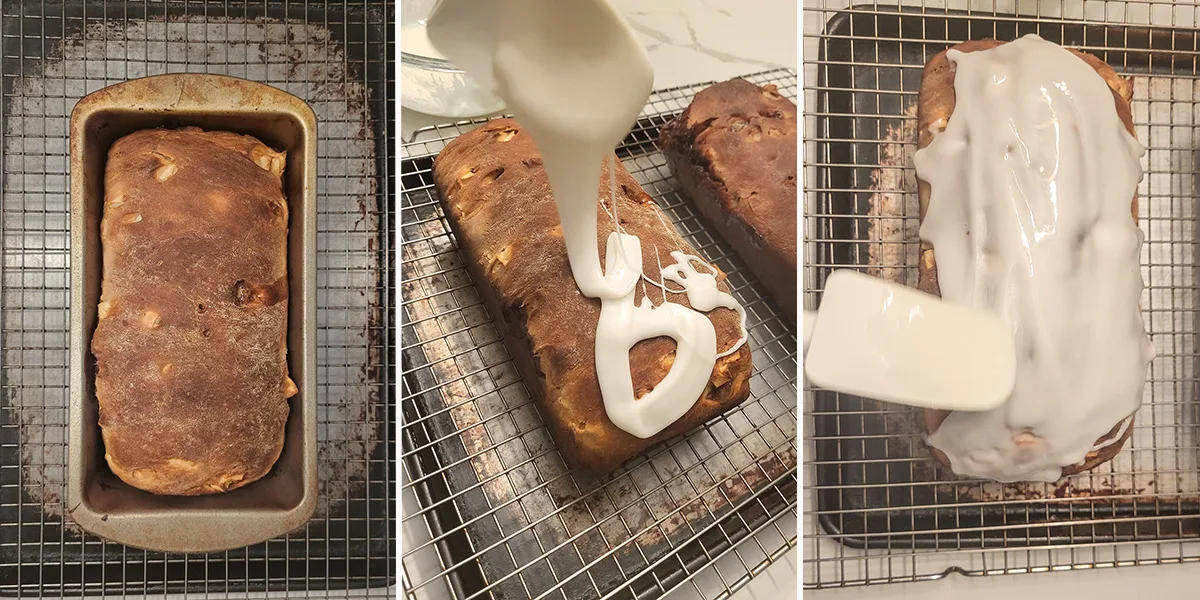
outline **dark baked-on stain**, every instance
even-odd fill
[[[188,128],[141,130],[120,139],[110,148],[105,177],[105,205],[102,218],[103,284],[92,348],[98,367],[95,386],[107,462],[114,473],[133,486],[161,495],[203,495],[237,488],[265,476],[281,453],[289,398],[297,392],[286,364],[287,286],[287,206],[281,181],[284,157],[250,136]]]
[[[656,443],[682,433],[747,399],[752,356],[748,345],[717,362],[703,396],[680,420],[652,439],[642,440],[615,427],[605,413],[595,370],[595,328],[599,318],[600,301],[582,297],[571,275],[558,214],[536,146],[514,120],[500,119],[481,126],[451,141],[436,158],[433,170],[434,182],[469,270],[492,313],[530,393],[538,403],[567,463],[592,472],[609,472]],[[657,255],[667,262],[673,249],[696,255],[627,170],[613,156],[605,165],[597,195],[609,205],[609,170],[614,162],[619,216],[627,232],[641,237],[645,273],[658,273]],[[630,353],[634,390],[649,389],[663,379],[671,364],[674,341],[660,337],[638,343]],[[730,347],[740,336],[740,322],[735,312],[722,308],[710,314],[721,350]],[[599,233],[597,244],[603,261],[607,237],[615,229],[610,216],[598,205]],[[686,295],[668,294],[669,300],[687,305]],[[503,169],[503,176],[490,181],[483,175]],[[718,272],[719,288],[728,291],[724,274]],[[655,303],[662,302],[655,287],[650,287]]]

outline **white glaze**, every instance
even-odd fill
[[[677,262],[661,269],[661,275],[664,281],[671,281],[681,286],[682,291],[686,294],[689,303],[694,310],[707,312],[720,308],[734,310],[739,315],[741,335],[726,351],[716,354],[717,358],[733,355],[746,341],[747,337],[745,310],[730,294],[720,291],[717,285],[715,270],[711,273],[701,272],[694,267],[692,263],[699,263],[711,269],[701,258],[678,251],[673,251],[669,254]]]
[[[1142,235],[1130,216],[1130,204],[1142,175],[1139,158],[1145,152],[1120,121],[1108,85],[1089,65],[1066,50],[1032,35],[987,51],[947,54],[956,67],[956,106],[944,130],[914,158],[918,176],[930,184],[931,197],[920,235],[935,248],[941,294],[946,301],[995,311],[1007,319],[1016,340],[1017,378],[1011,398],[1001,407],[987,412],[952,412],[928,440],[947,455],[956,473],[1006,481],[1057,481],[1063,467],[1081,463],[1098,439],[1140,406],[1147,364],[1154,357],[1137,304],[1143,287],[1138,261]]]
[[[653,72],[645,51],[606,1],[504,0],[496,11],[488,39],[491,44],[489,74],[497,92],[539,146],[560,217],[572,273],[581,292],[591,298],[621,298],[631,290],[635,280],[604,279],[597,247],[598,230],[595,204],[602,163],[628,132],[646,102],[653,85]],[[479,2],[456,2],[440,5],[432,16],[429,33],[435,45],[440,45],[443,29],[437,25],[442,7],[451,4],[462,7]]]
[[[641,240],[624,233],[618,222],[614,169],[610,169],[611,212],[617,231],[607,239],[607,263],[602,271],[598,251],[597,192],[603,164],[633,125],[652,89],[653,73],[644,49],[605,0],[459,0],[440,3],[429,20],[428,31],[433,45],[482,84],[492,85],[539,148],[555,199],[572,274],[582,295],[601,300],[601,314],[596,331],[595,364],[607,415],[617,427],[643,439],[657,434],[683,416],[697,401],[707,385],[718,355],[714,325],[702,312],[723,306],[737,311],[742,317],[743,337],[719,356],[730,354],[745,343],[744,310],[732,297],[717,290],[714,276],[696,271],[689,263],[668,266],[671,274],[696,279],[682,285],[695,309],[665,300],[656,307],[644,292],[641,304],[635,304],[635,286],[640,278],[667,289],[643,274]],[[667,376],[642,398],[635,398],[629,364],[629,351],[638,341],[660,336],[672,337],[678,346]]]
[[[641,303],[635,305],[635,292],[631,291],[621,298],[603,298],[600,317],[596,332],[596,370],[607,415],[616,426],[640,438],[652,437],[682,417],[701,395],[709,380],[716,358],[716,334],[711,321],[703,314],[680,304],[669,302],[654,306],[648,296],[644,296]],[[665,378],[641,398],[635,398],[628,356],[630,350],[637,342],[659,336],[671,337],[677,344],[674,360]],[[607,241],[607,257],[621,253],[640,264],[642,254],[639,237],[613,232]]]

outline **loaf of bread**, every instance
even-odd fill
[[[286,157],[250,136],[188,128],[141,130],[115,141],[107,157],[101,239],[103,251],[103,283],[92,349],[96,362],[95,386],[106,461],[115,475],[136,488],[163,495],[198,495],[226,492],[266,476],[282,451],[289,398],[299,391],[288,375],[286,337],[288,304],[287,253],[288,209],[281,180]]]
[[[718,359],[703,394],[683,417],[657,435],[643,440],[615,426],[606,414],[596,373],[595,342],[601,302],[581,295],[571,274],[558,213],[540,155],[530,136],[513,120],[501,119],[484,124],[449,143],[436,158],[432,175],[447,217],[476,285],[492,312],[517,367],[542,412],[567,464],[590,472],[608,473],[657,442],[679,435],[747,399],[752,358],[748,344],[728,356]],[[610,167],[615,164],[616,212],[625,231],[642,239],[644,273],[658,273],[658,257],[669,262],[671,250],[695,254],[625,168],[613,156],[605,165],[597,196],[610,206]],[[664,336],[638,342],[629,355],[636,398],[646,394],[666,375],[674,358],[674,342]],[[719,349],[730,348],[740,336],[740,319],[734,311],[719,308],[710,313]],[[610,216],[598,201],[599,237],[597,241],[603,265],[606,240],[615,227]],[[668,294],[669,301],[688,305],[685,294]],[[647,285],[654,303],[661,303],[660,289]],[[717,272],[719,289],[728,291],[724,274]],[[639,285],[636,301],[641,302],[644,289]]]
[[[959,44],[938,54],[925,65],[918,97],[918,146],[923,149],[930,145],[936,136],[944,130],[955,108],[955,68],[946,55],[951,49],[967,53],[988,50],[1006,43],[993,40],[979,40]],[[1093,55],[1069,50],[1093,68],[1109,86],[1118,115],[1130,134],[1135,134],[1130,105],[1133,94],[1133,83],[1121,77],[1108,65]],[[1132,433],[1132,414],[1114,425],[1111,430],[1096,441],[1095,447],[1080,464],[1063,466],[1062,477],[1093,468],[1113,458]],[[919,261],[919,289],[933,295],[940,296],[937,266],[933,247],[923,241]],[[945,411],[923,410],[924,426],[931,433],[935,432],[951,413]],[[924,221],[929,205],[931,190],[927,182],[918,178],[920,217]],[[939,450],[931,448],[940,462],[949,466],[949,459]],[[1131,198],[1131,214],[1136,223],[1137,217],[1137,196]]]
[[[758,86],[742,79],[734,79],[711,86],[698,93],[686,111],[662,129],[659,142],[675,177],[702,214],[741,257],[785,314],[794,321],[796,310],[797,254],[797,105],[777,93],[775,85]]]

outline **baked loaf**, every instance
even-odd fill
[[[1006,43],[993,40],[979,40],[959,44],[936,55],[924,68],[918,99],[919,148],[926,148],[938,133],[943,131],[955,108],[955,68],[947,57],[947,52],[955,49],[965,53],[991,49]],[[1120,450],[1133,431],[1133,415],[1115,424],[1109,432],[1097,440],[1095,447],[1080,464],[1063,467],[1062,477],[1091,469],[1113,458]],[[1132,83],[1121,77],[1108,65],[1093,55],[1069,50],[1092,67],[1107,83],[1112,93],[1118,115],[1131,135],[1135,134],[1130,107],[1133,95]],[[940,296],[937,268],[933,247],[922,241],[919,263],[919,289],[927,293]],[[946,411],[926,409],[923,416],[925,428],[932,434],[950,414]],[[931,189],[926,182],[918,178],[920,215],[923,222],[928,208]],[[939,461],[949,467],[949,460],[941,451],[931,448]],[[1137,195],[1131,199],[1132,219],[1137,220]]]
[[[742,258],[783,311],[795,321],[797,270],[797,106],[777,93],[775,85],[760,87],[742,79],[734,79],[711,86],[697,94],[687,110],[661,130],[660,144],[675,177],[703,215]]]
[[[204,495],[238,488],[265,476],[282,452],[289,398],[299,391],[288,375],[286,356],[288,207],[281,186],[285,157],[250,136],[189,128],[141,130],[115,141],[108,154],[101,236],[103,251],[103,283],[92,350],[96,360],[95,388],[107,464],[120,479],[147,492],[168,495]]]
[[[615,427],[606,414],[596,373],[594,336],[602,303],[580,294],[570,270],[559,218],[544,166],[533,141],[514,120],[502,119],[484,124],[449,143],[436,158],[432,174],[448,220],[478,288],[492,312],[517,367],[544,416],[567,464],[586,471],[608,473],[657,442],[679,435],[748,398],[752,355],[748,344],[718,360],[702,396],[683,417],[651,439],[641,439]],[[616,162],[615,181],[617,213],[625,231],[642,239],[644,273],[658,273],[655,251],[666,261],[672,249],[695,254],[625,168]],[[629,353],[635,397],[643,396],[666,375],[673,361],[674,341],[661,337],[638,342]],[[734,311],[720,308],[710,313],[719,349],[729,348],[740,336],[740,319]],[[599,249],[603,265],[606,239],[615,228],[609,214],[598,205]],[[616,158],[606,162],[597,195],[610,207],[609,170]],[[670,301],[687,305],[685,294],[667,294]],[[716,273],[721,291],[728,291],[724,273]],[[659,290],[649,285],[652,300],[659,304]],[[642,302],[641,286],[635,302]]]

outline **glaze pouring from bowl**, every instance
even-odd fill
[[[1154,356],[1138,306],[1143,284],[1138,266],[1143,236],[1129,212],[1142,172],[1139,159],[1145,152],[1118,115],[1112,89],[1090,64],[1065,49],[1033,35],[977,53],[951,50],[946,56],[954,66],[955,105],[951,118],[914,160],[919,178],[930,185],[931,194],[920,232],[936,252],[938,282],[943,300],[992,312],[1004,318],[1015,337],[1018,378],[1009,401],[995,410],[979,413],[952,412],[929,437],[930,443],[946,455],[956,473],[1007,481],[1057,481],[1064,467],[1081,463],[1103,435],[1139,408],[1148,363]]]
[[[693,270],[692,262],[705,262],[694,256],[670,256],[677,261],[651,275],[651,282],[665,290],[668,276],[688,294],[692,307],[665,299],[656,307],[645,292],[640,303],[635,303],[636,285],[643,278],[641,252],[669,252],[674,249],[642,248],[639,238],[621,231],[614,183],[610,182],[611,211],[616,231],[607,240],[606,264],[602,267],[599,254],[597,198],[603,163],[626,136],[646,102],[653,86],[653,72],[645,51],[628,26],[606,1],[600,0],[445,0],[435,7],[428,24],[429,37],[435,47],[479,81],[494,88],[539,148],[557,208],[571,272],[580,293],[601,301],[602,309],[596,332],[596,366],[606,413],[615,426],[643,440],[659,433],[683,416],[702,395],[719,357],[714,326],[704,312],[724,306],[744,316],[744,310],[728,294],[718,291],[716,277]],[[666,377],[641,398],[635,398],[629,367],[629,351],[637,342],[661,336],[673,338],[678,346]],[[745,342],[744,335],[720,356],[737,351]]]

